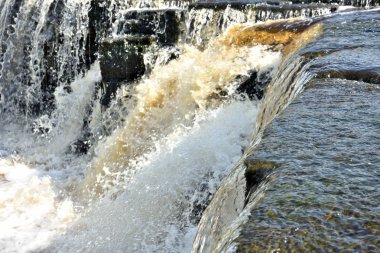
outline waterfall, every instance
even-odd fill
[[[186,48],[184,53],[177,59],[161,67],[156,67],[150,77],[137,85],[135,93],[129,95],[136,98],[135,104],[125,119],[124,125],[114,131],[110,137],[98,148],[93,167],[86,177],[88,187],[96,187],[100,174],[125,171],[128,166],[128,161],[137,157],[152,148],[153,142],[173,131],[172,127],[191,124],[195,113],[199,110],[205,110],[210,107],[216,106],[217,98],[224,92],[224,96],[231,96],[237,88],[234,79],[239,75],[248,75],[248,71],[253,70],[261,74],[275,70],[280,58],[279,52],[270,52],[266,46],[257,46],[250,48],[244,47],[240,48],[228,47],[217,41],[204,51],[200,51],[192,47]],[[215,64],[209,65],[209,59],[213,59]],[[106,185],[101,179],[101,185]],[[107,172],[103,171],[107,167]]]
[[[215,3],[185,1],[67,0],[2,0],[0,6],[0,145],[0,252],[222,252],[235,249],[232,240],[237,236],[237,228],[246,218],[246,183],[244,162],[261,140],[264,129],[294,98],[313,75],[309,70],[309,58],[300,53],[301,48],[317,38],[323,31],[321,19],[306,18],[332,13],[331,5],[291,5],[287,2],[271,3]],[[264,182],[251,197],[259,199]]]
[[[214,37],[220,34],[233,24],[252,23],[274,20],[297,18],[305,18],[322,16],[333,12],[335,10],[331,6],[314,4],[306,5],[298,5],[280,1],[277,3],[260,3],[245,2],[241,3],[215,2],[198,2],[194,3],[189,6],[188,36],[187,41],[199,47],[203,47],[208,44],[209,39]]]
[[[319,34],[321,29],[318,24],[306,30],[299,25],[299,30],[285,31],[283,37],[279,36],[277,41],[265,40],[265,36],[244,40],[252,32],[254,37],[261,28],[257,26],[248,27],[242,26],[232,27],[224,35],[209,43],[208,47],[202,51],[193,47],[185,48],[180,57],[163,66],[156,66],[150,76],[141,80],[133,89],[118,93],[117,96],[130,97],[133,101],[122,125],[109,136],[98,143],[95,156],[87,170],[84,180],[76,196],[81,201],[90,198],[91,202],[89,209],[74,227],[69,229],[67,235],[55,242],[49,251],[60,252],[71,250],[103,252],[107,250],[176,252],[187,252],[191,250],[192,244],[200,214],[230,168],[239,163],[240,152],[248,142],[247,137],[252,135],[256,112],[256,103],[234,95],[239,83],[236,77],[247,75],[250,70],[266,73],[274,77],[272,84],[267,88],[275,91],[270,100],[265,100],[259,107],[274,113],[266,114],[267,119],[258,119],[263,125],[267,124],[281,108],[285,106],[303,85],[304,78],[299,78],[297,83],[293,83],[294,77],[302,74],[302,61],[297,61],[296,50]],[[197,233],[213,236],[208,241],[221,239],[213,231],[205,232],[201,230]],[[281,52],[268,46],[279,41],[289,46],[279,47]],[[220,119],[235,117],[241,118],[228,120],[233,125],[221,124]],[[286,55],[287,59],[281,65],[283,69],[279,72],[282,53]],[[208,65],[209,59],[213,59],[218,64]],[[273,22],[266,27],[276,27],[279,23]],[[225,218],[220,212],[214,211],[220,219]],[[232,144],[231,137],[242,141]],[[200,143],[207,135],[211,140]],[[251,114],[250,121],[241,120]],[[82,245],[80,241],[88,241],[89,245]],[[213,199],[217,199],[222,186]],[[236,122],[244,123],[237,128]],[[271,101],[270,105],[266,106],[266,101]],[[259,40],[262,44],[252,43]],[[297,88],[289,89],[293,84]],[[206,212],[202,220],[208,217]],[[293,39],[299,41],[294,44]],[[276,100],[280,101],[280,107]]]
[[[34,1],[6,1],[1,12],[1,39],[2,51],[0,57],[1,66],[0,73],[0,80],[2,84],[2,92],[4,97],[3,110],[15,112],[16,108],[29,116],[36,115],[51,111],[54,104],[52,93],[56,87],[67,87],[72,80],[83,73],[83,66],[86,62],[86,53],[87,25],[88,21],[87,17],[90,1]]]
[[[311,79],[312,74],[307,71],[308,67],[306,59],[297,54],[298,50],[304,45],[318,37],[321,33],[322,29],[319,23],[305,30],[297,40],[296,44],[291,44],[291,51],[282,62],[279,70],[276,75],[268,86],[257,116],[255,129],[251,137],[250,145],[246,148],[242,157],[235,165],[230,174],[226,176],[211,202],[202,217],[193,246],[192,252],[228,252],[234,248],[232,242],[238,234],[237,227],[243,223],[249,213],[243,212],[246,202],[246,197],[245,195],[247,182],[246,182],[244,161],[253,151],[256,146],[260,141],[263,131],[266,127],[295,97],[302,89],[304,84]],[[248,28],[244,28],[242,34],[247,33]],[[260,189],[258,189],[255,196],[260,195]],[[239,34],[236,40],[238,42]],[[261,187],[265,187],[264,183]]]

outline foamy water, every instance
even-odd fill
[[[11,14],[18,0],[5,0],[0,5],[0,45],[3,49],[0,60],[0,252],[192,252],[218,252],[232,248],[229,243],[237,236],[238,223],[247,217],[241,211],[246,203],[244,199],[245,185],[240,183],[239,177],[245,180],[242,160],[260,140],[262,131],[292,100],[301,90],[305,82],[312,78],[305,60],[296,51],[319,36],[323,30],[322,24],[314,24],[308,29],[292,30],[290,23],[301,19],[258,24],[244,24],[228,29],[229,25],[255,20],[256,11],[246,14],[229,7],[221,14],[213,10],[191,11],[188,17],[194,25],[188,34],[193,45],[179,45],[165,50],[156,46],[143,56],[148,71],[144,77],[132,84],[122,85],[108,109],[100,104],[101,90],[97,92],[101,78],[99,62],[95,62],[88,70],[86,64],[93,60],[88,51],[89,19],[88,14],[93,2],[89,0],[32,0],[22,1],[15,17]],[[111,0],[106,8],[112,36],[117,37],[117,27],[130,7],[143,8],[154,5],[150,0],[124,1]],[[257,74],[257,80],[271,76],[264,100],[259,104],[235,93],[241,81],[253,74]],[[72,147],[78,139],[93,144],[88,154],[75,154]],[[45,60],[46,51],[54,52],[51,59]],[[281,27],[281,31],[269,30],[271,25]],[[170,61],[173,52],[181,54],[178,58]],[[210,25],[210,20],[224,20]],[[219,38],[210,38],[225,31]],[[44,81],[50,75],[53,80]]]
[[[128,184],[120,182],[113,192],[92,204],[90,209],[77,208],[83,203],[73,203],[69,197],[71,188],[65,186],[72,185],[72,181],[80,181],[80,173],[72,170],[80,169],[79,162],[69,156],[52,156],[42,164],[36,163],[27,164],[34,156],[11,155],[7,152],[3,152],[4,158],[0,158],[0,214],[1,220],[0,243],[2,252],[28,252],[47,248],[47,252],[69,252],[77,250],[88,252],[103,252],[107,251],[118,252],[141,252],[154,251],[169,252],[190,251],[196,228],[194,217],[198,204],[205,204],[209,197],[208,193],[214,192],[220,181],[242,154],[242,150],[249,142],[249,137],[254,127],[257,108],[255,102],[240,99],[225,104],[218,108],[205,111],[196,115],[193,126],[189,127],[178,125],[173,132],[155,143],[155,150],[141,156],[133,161],[136,174]]]
[[[49,251],[60,252],[78,251],[86,252],[189,252],[195,235],[196,225],[191,218],[196,209],[195,205],[206,202],[209,197],[208,192],[214,192],[220,181],[233,165],[241,156],[243,147],[248,144],[249,136],[254,128],[257,106],[253,101],[233,101],[217,109],[198,114],[192,127],[177,126],[173,132],[161,140],[155,143],[155,151],[146,154],[135,161],[134,169],[137,171],[132,180],[122,186],[122,192],[102,199],[92,205],[92,209],[82,218],[71,227],[66,236],[59,239]]]
[[[0,235],[2,251],[15,252],[190,252],[201,215],[223,179],[242,156],[244,149],[248,146],[256,123],[257,103],[235,93],[240,79],[254,71],[258,74],[275,75],[283,58],[282,52],[269,45],[260,45],[256,43],[237,43],[227,37],[242,36],[246,28],[238,26],[221,39],[214,39],[203,51],[191,46],[184,46],[181,56],[165,65],[153,64],[150,75],[143,77],[141,81],[121,88],[110,108],[104,112],[95,93],[97,84],[101,79],[99,63],[95,62],[86,74],[77,76],[70,85],[70,93],[65,89],[65,85],[59,85],[54,92],[55,109],[52,113],[40,116],[33,121],[34,127],[23,127],[29,120],[19,122],[5,117],[7,123],[0,127],[1,147],[4,151],[0,157],[0,214],[4,224]],[[83,122],[90,118],[89,128],[95,145],[88,155],[77,155],[70,153],[70,146],[84,134]],[[112,125],[112,113],[120,113],[119,121]],[[105,136],[98,129],[107,128],[107,121],[111,123]],[[127,108],[123,116],[118,108]]]
[[[212,42],[206,50],[202,51],[190,46],[186,47],[183,54],[177,59],[163,66],[156,66],[149,77],[141,81],[129,95],[134,103],[127,102],[130,111],[124,118],[125,123],[119,127],[103,142],[96,147],[96,155],[89,167],[81,191],[86,196],[94,194],[99,196],[114,185],[114,178],[122,176],[119,172],[127,172],[135,169],[130,169],[130,161],[154,148],[155,141],[173,132],[178,125],[191,126],[196,112],[217,106],[223,98],[220,94],[224,92],[225,100],[234,93],[238,84],[235,77],[249,75],[249,71],[257,71],[259,77],[261,73],[275,73],[282,59],[281,52],[271,50],[266,46],[261,45],[249,46],[240,45],[236,47],[224,44],[217,40]],[[121,92],[120,96],[125,96]]]
[[[1,162],[1,215],[4,221],[2,233],[2,250],[6,252],[25,252],[45,250],[49,252],[69,252],[77,250],[86,252],[151,251],[169,252],[190,251],[200,216],[203,210],[222,179],[240,157],[244,148],[248,145],[255,123],[257,104],[243,97],[237,97],[233,95],[236,84],[233,79],[238,75],[246,75],[248,70],[254,69],[260,72],[275,71],[281,59],[281,53],[268,51],[266,46],[256,46],[249,48],[223,48],[212,47],[204,52],[189,47],[183,57],[166,66],[156,66],[150,78],[144,80],[136,86],[132,100],[136,102],[123,127],[119,127],[104,141],[99,141],[95,158],[67,153],[68,147],[82,133],[81,124],[90,104],[94,106],[92,127],[103,124],[100,114],[99,102],[94,101],[95,83],[100,80],[99,66],[96,62],[88,73],[71,84],[72,92],[68,94],[59,87],[56,92],[57,110],[50,116],[43,116],[35,121],[35,125],[48,130],[45,134],[33,133],[19,124],[11,123],[2,127],[0,131],[4,151]],[[102,198],[90,198],[77,192],[86,184],[100,184],[105,190]],[[93,170],[93,164],[99,164],[99,156],[107,157],[109,163],[100,163],[101,174],[89,181],[85,175]],[[138,143],[139,152],[132,156],[119,150],[120,144],[132,142]],[[215,96],[214,101],[209,97],[219,89],[227,90],[228,97],[221,99]],[[208,66],[207,61],[213,56],[219,63]],[[121,156],[113,156],[114,147]]]
[[[74,220],[75,216],[71,200],[59,199],[55,190],[54,184],[49,176],[40,176],[37,170],[31,168],[24,164],[8,159],[0,158],[0,252],[28,252],[48,245],[53,236],[63,231],[68,223]]]

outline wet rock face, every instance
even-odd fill
[[[249,196],[251,192],[255,191],[259,184],[275,169],[279,168],[280,164],[277,163],[272,161],[260,160],[255,159],[252,157],[247,158],[244,163],[246,167],[245,175],[246,179],[246,197],[248,197]]]
[[[91,2],[91,7],[89,13],[89,17],[88,38],[86,48],[86,54],[89,58],[88,60],[90,63],[95,61],[99,47],[101,39],[106,37],[108,32],[111,27],[111,22],[114,20],[110,20],[111,13],[108,8],[110,4],[109,0],[98,0]]]
[[[123,17],[124,22],[119,22],[117,34],[149,35],[153,35],[156,39],[157,43],[161,45],[174,45],[180,38],[184,34],[185,30],[185,14],[184,10],[174,9],[153,9],[149,10],[140,10],[128,11]]]
[[[130,82],[135,80],[143,75],[145,71],[144,57],[144,53],[148,47],[152,45],[152,38],[149,36],[143,35],[145,36],[127,36],[115,39],[109,39],[102,42],[100,49],[100,66],[104,85],[103,96],[100,102],[107,107],[113,95],[114,95],[121,84],[121,82]]]
[[[65,1],[61,0],[54,0],[50,6],[47,16],[48,20],[47,25],[43,31],[46,39],[43,46],[44,55],[43,64],[45,66],[41,86],[43,97],[39,111],[44,112],[54,110],[54,92],[57,86],[61,84],[66,84],[69,91],[69,85],[79,73],[82,73],[92,65],[98,57],[100,46],[100,41],[106,37],[111,27],[111,23],[115,20],[110,19],[111,15],[110,10],[111,0],[97,0],[91,1],[91,5],[88,14],[87,33],[80,40],[77,46],[81,47],[82,51],[78,57],[78,61],[68,62],[64,68],[64,73],[59,73],[60,63],[58,52],[62,46],[64,38],[60,27],[64,19],[65,5]]]
[[[153,47],[174,47],[177,42],[181,41],[185,31],[185,14],[184,10],[176,9],[147,9],[145,10],[135,10],[126,12],[123,17],[121,22],[118,23],[116,38],[103,40],[100,46],[99,52],[100,56],[100,65],[103,81],[103,91],[102,104],[107,106],[121,84],[132,82],[144,75],[148,66],[145,66],[144,59],[144,54]]]
[[[323,71],[319,72],[317,75],[318,78],[335,78],[351,80],[360,81],[368,83],[376,84],[380,84],[380,69],[378,68],[370,68],[366,69],[361,69],[355,70],[349,69],[345,70],[343,69],[337,70],[335,69]]]
[[[0,35],[1,39],[0,52],[0,83],[5,84],[4,91],[9,102],[8,107],[9,109],[11,104],[17,104],[17,109],[31,116],[38,115],[42,113],[48,113],[54,109],[54,96],[53,94],[58,82],[57,67],[60,63],[56,53],[61,42],[61,38],[59,32],[59,26],[62,20],[62,12],[64,8],[64,4],[62,0],[56,0],[52,1],[46,15],[46,22],[41,29],[39,17],[39,9],[35,7],[28,12],[26,6],[26,1],[16,0],[10,5],[6,5],[0,4],[0,9],[5,15],[5,20],[0,21],[1,25],[5,27],[4,33]],[[25,101],[25,99],[14,94],[24,94],[26,89],[22,86],[34,86],[40,86],[40,90],[34,90],[35,99]],[[43,52],[39,58],[33,58],[32,51],[36,47]],[[71,75],[65,75],[68,81]],[[34,37],[39,37],[38,44]],[[8,87],[9,82],[14,84]],[[32,72],[35,78],[31,78]],[[37,35],[36,30],[39,32]]]
[[[43,67],[38,75],[42,76],[41,81],[41,87],[42,97],[40,102],[33,111],[36,115],[42,113],[50,113],[55,107],[54,92],[57,86],[64,85],[66,90],[70,90],[70,83],[79,75],[84,73],[97,58],[98,47],[98,43],[100,36],[96,35],[101,33],[102,29],[96,22],[103,22],[103,27],[105,26],[103,21],[105,15],[95,8],[100,3],[98,3],[90,9],[88,23],[88,33],[83,32],[82,37],[77,39],[71,46],[71,48],[63,48],[64,44],[68,44],[67,38],[65,38],[64,32],[62,25],[65,21],[65,14],[66,4],[64,0],[53,0],[47,13],[47,20],[46,25],[41,31],[43,41],[42,43],[43,57],[41,64]],[[59,51],[69,50],[73,51],[74,49],[79,51],[76,55],[68,55],[68,60],[62,61]],[[73,19],[70,25],[77,27],[80,21]],[[82,27],[77,29],[74,33],[80,33],[78,29],[83,29]]]
[[[50,7],[48,16],[49,20],[49,24],[46,28],[45,33],[47,35],[46,40],[43,46],[44,54],[44,65],[48,67],[45,69],[44,78],[42,79],[41,88],[43,92],[43,105],[47,108],[42,111],[44,111],[49,107],[51,111],[55,107],[54,102],[54,91],[57,85],[59,80],[58,71],[58,62],[57,51],[59,50],[59,46],[61,42],[59,31],[59,27],[62,17],[62,13],[64,8],[64,4],[62,0],[55,0]],[[66,75],[66,78],[70,79],[73,78]]]
[[[144,74],[145,69],[143,56],[143,52],[151,45],[152,41],[151,37],[147,36],[126,36],[115,39],[109,39],[102,42],[100,50],[100,64],[103,81],[107,82],[111,82],[132,81]]]
[[[270,73],[265,73],[259,74],[255,71],[251,71],[248,76],[242,77],[238,76],[237,78],[238,78],[240,84],[237,89],[237,92],[247,94],[250,99],[260,99],[264,96],[264,92],[265,88],[269,83],[271,79]]]

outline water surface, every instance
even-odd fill
[[[281,165],[270,177],[270,183],[264,192],[264,196],[252,210],[249,222],[243,227],[239,241],[239,252],[378,252],[380,248],[380,150],[380,90],[378,86],[360,82],[337,79],[325,79],[312,81],[303,94],[292,103],[283,114],[279,116],[265,132],[263,140],[254,157],[256,159],[273,161]]]

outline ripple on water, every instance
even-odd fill
[[[266,131],[265,137],[255,155],[257,159],[270,160],[283,164],[276,172],[275,182],[260,203],[253,208],[250,220],[243,226],[241,235],[238,239],[240,252],[331,252],[335,251],[356,252],[380,252],[380,134],[379,130],[380,124],[380,92],[379,88],[369,89],[370,84],[337,79],[326,79],[315,81],[282,115],[278,117]]]

